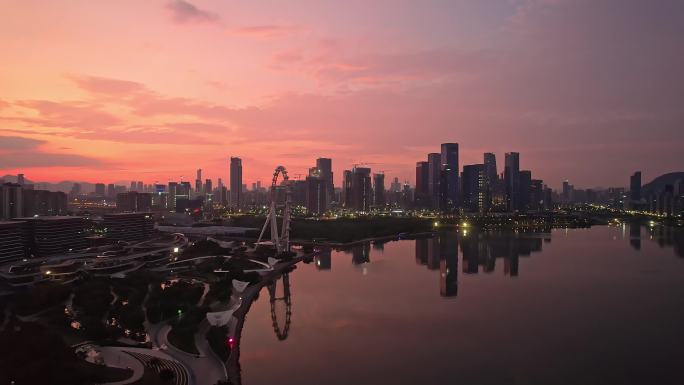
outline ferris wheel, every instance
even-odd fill
[[[289,179],[287,171],[284,166],[278,166],[275,170],[273,175],[270,196],[270,205],[269,212],[257,242],[257,246],[263,244],[273,244],[279,254],[289,250],[290,220],[291,193]],[[283,210],[283,219],[281,233],[278,232],[277,219],[277,210],[278,192],[284,190],[285,196],[285,202]],[[271,240],[266,242],[261,242],[265,232],[270,223]],[[282,182],[278,184],[279,176],[282,176]]]

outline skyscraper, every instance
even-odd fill
[[[342,198],[343,203],[346,208],[352,208],[352,171],[348,170],[344,170],[343,175]]]
[[[427,161],[416,162],[416,183],[414,195],[415,205],[418,208],[429,208],[429,186],[429,165]]]
[[[202,171],[201,169],[197,169],[196,174],[195,187],[195,191],[197,194],[201,194],[203,189],[202,188]]]
[[[240,158],[236,157],[230,157],[230,198],[231,196],[230,206],[233,208],[238,209],[242,207],[242,162]]]
[[[641,186],[642,188],[641,179],[641,172],[637,170],[630,178],[630,195],[631,201],[635,202],[641,200]]]
[[[520,209],[520,200],[519,193],[520,195],[519,153],[515,152],[505,153],[505,165],[504,176],[506,196],[506,205],[508,211],[515,211]]]
[[[329,158],[318,158],[316,161],[316,167],[320,173],[320,177],[326,187],[325,195],[326,205],[328,205],[333,198],[334,194],[334,188],[332,166],[332,160]]]
[[[306,177],[305,181],[306,185],[306,206],[309,213],[315,215],[324,213],[327,209],[327,204],[326,197],[327,195],[328,181],[324,179],[320,172],[310,172],[310,175]]]
[[[351,184],[352,208],[358,211],[369,211],[372,199],[371,194],[371,172],[370,168],[362,167],[354,167],[352,171]]]
[[[105,195],[105,185],[102,183],[96,183],[95,186],[95,195],[99,197],[104,197]]]
[[[430,208],[435,209],[439,209],[440,193],[441,165],[441,153],[429,153],[428,156],[428,192],[430,203]]]
[[[473,212],[483,212],[486,208],[486,170],[484,164],[475,164],[473,165],[465,165],[463,168],[462,178],[463,190],[463,206]]]
[[[374,197],[373,201],[374,205],[378,208],[383,208],[386,202],[385,198],[384,173],[375,173],[373,176],[373,185]]]
[[[531,208],[531,190],[532,178],[531,171],[527,170],[523,170],[519,172],[519,196],[520,200],[519,209],[522,210],[527,210]]]
[[[458,143],[443,143],[441,146],[441,171],[444,175],[441,179],[447,184],[440,189],[443,193],[440,199],[440,208],[448,211],[452,211],[458,206],[459,190],[459,147]]]
[[[114,198],[116,195],[115,185],[113,184],[108,184],[107,187],[107,197],[110,198]]]

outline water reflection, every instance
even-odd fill
[[[284,273],[281,278],[268,285],[267,287],[269,295],[271,314],[272,323],[275,334],[278,340],[285,340],[288,335],[291,323],[292,307],[291,295],[289,279],[289,273]],[[285,312],[283,327],[280,326],[276,309],[278,303],[283,304]],[[277,284],[282,280],[283,294],[280,298],[276,295],[277,289]]]
[[[248,323],[253,329],[248,340],[250,384],[269,383],[276,377],[263,372],[299,362],[282,353],[320,352],[330,363],[312,360],[311,374],[289,373],[283,384],[307,383],[306,379],[326,378],[327,372],[357,356],[374,363],[378,376],[388,375],[396,383],[420,383],[419,375],[428,377],[424,383],[449,383],[446,377],[411,366],[411,356],[405,359],[394,355],[405,343],[410,343],[417,356],[436,364],[442,372],[456,363],[439,357],[456,356],[467,357],[459,365],[462,383],[511,383],[514,374],[522,379],[554,378],[556,372],[566,370],[577,380],[576,367],[584,367],[608,356],[611,370],[637,367],[629,357],[619,355],[624,351],[638,352],[650,359],[647,341],[658,339],[660,347],[676,333],[673,325],[683,318],[671,304],[683,289],[672,295],[672,276],[682,271],[658,258],[643,259],[642,255],[661,255],[654,246],[673,249],[677,256],[684,257],[684,237],[679,229],[622,224],[618,227],[554,232],[554,241],[549,233],[450,231],[426,237],[389,244],[385,242],[366,242],[341,251],[323,251],[314,257],[312,266],[300,265],[295,272],[282,275],[266,286],[269,300],[257,304]],[[340,378],[355,378],[359,384],[379,383],[363,374],[374,370],[372,365],[356,372],[353,366],[339,373]],[[514,357],[520,348],[550,370],[540,372],[538,366]],[[651,330],[642,326],[656,317],[668,327]],[[491,372],[480,365],[490,353],[496,356]],[[519,326],[519,336],[503,332],[508,322]],[[293,294],[298,294],[298,319],[292,319]],[[633,305],[649,303],[649,312],[634,313]],[[592,367],[591,374],[599,378],[610,371]],[[615,327],[615,319],[626,321],[628,326]],[[238,361],[238,378],[231,377],[235,384],[241,383]],[[388,368],[397,369],[397,376],[389,375]],[[290,288],[290,279],[295,279],[295,293]],[[292,321],[297,323],[297,330],[290,333]],[[477,353],[469,358],[466,346]],[[577,338],[571,331],[575,328],[582,331]],[[501,293],[501,287],[506,296],[491,296],[493,292]],[[515,363],[502,359],[503,355],[514,358]],[[536,344],[524,344],[532,340],[547,341]],[[333,253],[337,272],[332,274]],[[572,324],[562,325],[564,319],[573,319]],[[474,365],[478,370],[466,371],[468,365]],[[458,289],[462,284],[468,287],[466,293]],[[356,344],[346,344],[354,337]],[[564,356],[564,349],[574,352]],[[373,343],[376,337],[384,344]],[[445,301],[438,297],[458,299]]]

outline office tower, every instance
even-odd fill
[[[494,153],[484,153],[484,163],[486,176],[489,181],[493,183],[498,177],[497,170],[496,158]]]
[[[81,185],[78,183],[73,183],[70,193],[70,196],[75,197],[76,197],[81,194]]]
[[[402,186],[400,182],[399,181],[398,177],[393,178],[393,182],[391,184],[390,190],[393,192],[401,192]]]
[[[115,189],[115,185],[113,184],[108,184],[107,187],[107,196],[108,198],[112,198],[115,197],[116,194]]]
[[[139,192],[144,192],[143,182],[142,181],[138,181],[137,184],[136,191]]]
[[[494,153],[484,153],[483,163],[485,167],[486,183],[486,187],[490,196],[492,197],[496,196],[500,196],[500,185],[497,170],[496,157]]]
[[[549,210],[553,209],[553,193],[552,189],[545,185],[543,187],[543,209],[545,210]]]
[[[520,191],[519,157],[519,153],[515,152],[505,153],[505,164],[504,177],[506,197],[506,205],[508,211],[517,211],[520,207],[520,199],[519,195]]]
[[[196,174],[195,187],[195,191],[197,194],[201,194],[203,192],[202,185],[202,171],[201,169],[197,169]]]
[[[25,216],[24,215],[23,210],[23,189],[20,184],[6,183],[0,186],[0,220],[5,219],[11,219]]]
[[[101,183],[96,183],[95,186],[95,195],[99,197],[104,197],[105,195],[105,184]]]
[[[435,209],[439,209],[440,191],[441,167],[441,154],[437,153],[429,153],[428,156],[428,192],[430,203],[430,208]]]
[[[332,165],[332,160],[329,158],[318,158],[316,161],[316,166],[320,171],[320,177],[324,182],[326,186],[326,205],[329,205],[330,201],[332,201],[334,194],[334,187]]]
[[[24,186],[25,182],[24,174],[18,174],[17,177],[17,184]]]
[[[129,191],[137,191],[137,186],[135,181],[131,181]]]
[[[485,166],[482,164],[475,164],[473,165],[465,165],[463,168],[462,178],[463,198],[463,206],[470,211],[475,212],[483,212],[486,208],[486,175]]]
[[[370,208],[372,196],[371,195],[371,172],[370,168],[362,167],[353,167],[351,174],[351,200],[352,208],[358,211],[368,212]]]
[[[212,180],[211,179],[207,179],[205,180],[204,189],[204,193],[208,195],[212,194],[213,186]]]
[[[176,205],[176,199],[178,184],[177,182],[169,182],[168,185],[168,191],[167,204],[169,209],[175,209]]]
[[[637,170],[630,178],[630,197],[632,202],[635,202],[641,200],[641,172]]]
[[[532,179],[530,185],[530,196],[529,200],[530,202],[529,209],[537,211],[542,211],[544,208],[544,198],[543,181],[538,179]]]
[[[562,201],[565,203],[569,203],[573,201],[574,199],[574,186],[570,184],[568,180],[563,181],[562,192]]]
[[[342,199],[345,207],[348,208],[352,208],[352,171],[348,170],[344,170],[343,175]]]
[[[440,205],[443,210],[452,211],[458,206],[459,190],[459,147],[458,143],[443,143],[441,146],[441,156],[440,154],[441,163],[442,179],[446,185],[441,187],[442,195],[440,198]]]
[[[374,206],[381,208],[385,206],[386,202],[385,198],[384,173],[374,173],[373,176],[374,202]]]
[[[424,209],[429,207],[429,165],[427,161],[416,162],[416,182],[414,194],[415,204],[416,208]]]
[[[307,176],[305,182],[306,190],[305,195],[306,207],[310,215],[311,214],[316,215],[324,213],[327,209],[328,180],[324,179],[318,169],[314,168],[316,171]]]
[[[242,207],[243,186],[242,177],[242,160],[237,157],[230,157],[230,206],[235,209],[238,209]]]
[[[530,208],[531,186],[532,180],[531,171],[527,170],[521,170],[519,176],[519,181],[520,191],[519,195],[520,201],[520,210],[527,210]]]

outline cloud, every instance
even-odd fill
[[[44,140],[40,140],[31,138],[14,136],[0,136],[0,169],[39,167],[55,167],[92,166],[103,166],[102,162],[96,159],[79,155],[71,154],[50,153],[41,151],[39,147],[43,144],[48,143]]]
[[[41,144],[46,142],[43,141],[24,137],[10,136],[0,136],[0,150],[11,150],[16,151],[33,149],[39,146]]]
[[[97,94],[102,94],[114,96],[125,96],[144,91],[145,89],[144,85],[140,83],[132,81],[115,79],[93,76],[75,76],[67,76],[67,78],[73,81],[77,86],[86,91]]]
[[[217,23],[220,19],[218,15],[214,13],[200,9],[194,5],[184,0],[173,0],[167,3],[166,8],[171,14],[174,21],[178,23]]]
[[[97,159],[74,154],[64,154],[37,152],[17,152],[0,158],[0,169],[26,168],[39,167],[74,167],[103,168],[105,163]]]
[[[235,35],[259,38],[273,38],[287,36],[302,31],[302,27],[291,25],[277,25],[273,24],[271,25],[260,25],[244,26],[231,29],[230,32]]]

